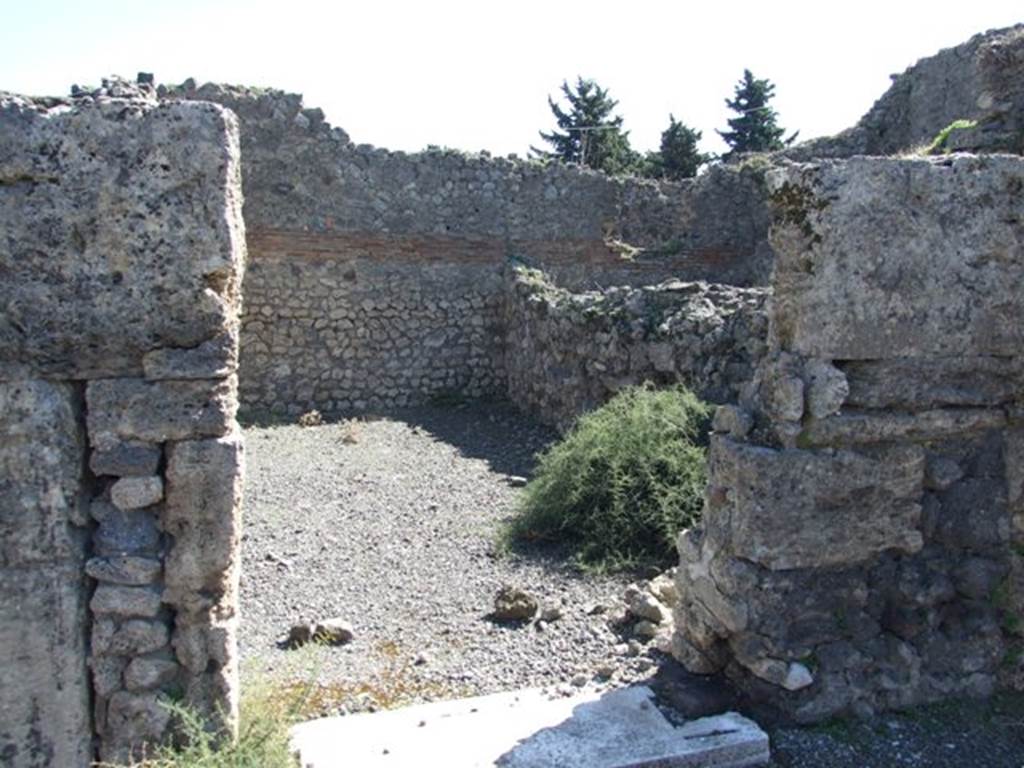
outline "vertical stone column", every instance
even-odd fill
[[[989,695],[1007,670],[1019,665],[1021,635],[1019,559],[1021,492],[1021,403],[1024,396],[1024,159],[960,156],[932,161],[871,158],[789,167],[768,176],[777,218],[771,236],[777,255],[770,323],[770,351],[738,406],[725,406],[715,415],[704,522],[680,537],[679,607],[674,655],[698,673],[725,672],[750,694],[801,721],[903,706],[952,696]]]
[[[0,658],[0,763],[16,767],[87,766],[92,757],[87,660],[88,597],[82,569],[88,545],[88,515],[83,499],[84,434],[80,424],[80,395],[72,384],[36,380],[0,382]]]
[[[91,514],[98,524],[87,572],[99,582],[90,604],[94,618],[92,644],[97,729],[103,738],[101,754],[107,759],[121,760],[148,742],[161,740],[169,724],[168,700],[179,700],[210,718],[213,727],[231,726],[237,713],[236,612],[239,563],[242,444],[234,419],[237,404],[235,379],[156,379],[167,369],[148,364],[154,357],[148,354],[146,370],[155,378],[119,378],[90,382],[86,390],[92,470],[100,476],[102,492],[91,501]],[[203,365],[183,364],[201,352],[180,354],[175,374],[212,375]]]
[[[235,648],[242,445],[235,420],[240,290],[244,262],[237,124],[232,113],[208,103],[159,104],[151,88],[114,80],[81,98],[34,100],[0,93],[0,275],[0,485],[0,656],[21,662],[0,669],[0,754],[5,765],[87,767],[94,759],[127,762],[167,736],[173,719],[166,705],[176,700],[210,717],[211,726],[233,727],[236,710],[237,671]]]

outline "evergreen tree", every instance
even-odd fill
[[[730,130],[717,132],[732,150],[726,155],[726,159],[735,155],[748,152],[761,152],[779,150],[790,144],[796,138],[797,133],[784,140],[785,129],[777,124],[777,113],[768,103],[774,97],[775,86],[767,79],[756,79],[749,70],[744,70],[744,76],[736,86],[734,100],[726,99],[726,105],[739,115],[727,121]]]
[[[628,173],[635,168],[639,160],[638,155],[630,148],[627,131],[622,130],[623,117],[612,114],[619,102],[610,98],[607,90],[602,88],[594,81],[578,77],[574,88],[564,81],[560,89],[568,103],[568,109],[564,109],[549,96],[548,101],[557,123],[557,128],[549,133],[541,131],[539,136],[553,148],[549,150],[530,147],[534,156],[560,160],[569,163],[576,163],[612,174]]]
[[[676,119],[670,113],[670,124],[661,136],[660,151],[648,154],[646,171],[645,175],[675,180],[695,177],[701,166],[711,160],[711,155],[699,151],[697,146],[702,136],[702,132],[691,128]]]

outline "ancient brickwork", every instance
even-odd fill
[[[425,238],[403,242],[397,238],[321,237],[308,241],[300,236],[274,237],[263,235],[253,241],[263,255],[252,263],[246,283],[248,311],[243,324],[245,344],[241,393],[247,408],[295,415],[314,408],[328,413],[408,405],[431,398],[494,396],[504,389],[504,340],[501,322],[501,271],[470,250],[458,262],[442,237],[440,258],[430,261],[428,255],[436,246]]]
[[[232,108],[240,117],[247,232],[251,265],[246,277],[241,369],[243,405],[254,410],[296,413],[313,408],[325,411],[401,406],[444,395],[479,396],[505,390],[503,270],[509,258],[542,268],[559,284],[578,289],[657,282],[671,278],[755,285],[766,282],[772,257],[766,242],[768,219],[760,178],[749,169],[717,168],[696,180],[676,184],[613,178],[578,168],[440,150],[409,154],[353,144],[344,132],[325,123],[321,111],[303,107],[301,96],[275,91],[190,83],[161,89],[162,97],[210,100]]]
[[[1024,381],[1024,259],[1024,160],[1008,156],[958,156],[943,161],[859,159],[790,167],[768,176],[778,217],[771,239],[778,254],[770,316],[770,349],[739,405],[722,407],[716,415],[703,528],[681,535],[676,654],[692,671],[724,671],[754,696],[805,722],[953,697],[988,695],[1003,676],[1019,673],[1024,502],[1021,490]]]
[[[238,320],[244,254],[237,121],[216,104],[158,103],[152,90],[115,82],[71,100],[29,99],[0,93],[0,274],[0,456],[0,704],[0,755],[5,766],[86,768],[96,758],[120,761],[165,735],[170,715],[163,704],[174,697],[207,713],[234,718],[236,690],[235,634],[242,448],[235,421]]]
[[[601,405],[626,386],[650,382],[660,385],[684,384],[715,404],[735,402],[741,386],[753,377],[753,371],[766,350],[768,290],[715,284],[671,281],[652,286],[574,293],[554,286],[538,271],[519,267],[510,271],[506,309],[508,396],[519,407],[564,430],[580,414]]]

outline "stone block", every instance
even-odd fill
[[[13,768],[35,768],[45,766],[84,768],[92,764],[92,737],[89,675],[87,665],[87,628],[86,587],[82,580],[80,566],[71,563],[37,567],[0,567],[0,706],[0,762]]]
[[[181,613],[177,614],[172,644],[176,657],[183,667],[192,674],[197,675],[209,669],[225,667],[231,664],[236,652],[237,618],[231,614],[221,616],[212,612],[197,614],[187,614]]]
[[[0,98],[0,175],[5,191],[0,198],[0,271],[6,275],[0,287],[0,304],[6,308],[0,324],[0,368],[10,361],[47,377],[84,378],[140,375],[144,353],[161,348],[192,348],[225,332],[238,313],[244,250],[237,123],[233,114],[214,104],[133,100],[91,101],[55,104],[6,95]]]
[[[996,589],[1006,576],[1009,571],[1009,564],[978,557],[969,557],[953,570],[953,581],[958,591],[967,597],[974,600],[988,600],[993,599]]]
[[[1006,358],[965,354],[949,358],[902,358],[842,362],[841,366],[849,384],[848,404],[854,408],[920,411],[948,407],[988,407],[1011,403],[1016,399],[1024,383],[1024,357]]]
[[[817,360],[810,360],[805,364],[804,371],[807,409],[810,416],[815,419],[822,419],[839,411],[849,395],[849,385],[844,373],[827,361]]]
[[[106,557],[132,555],[157,555],[161,550],[161,535],[157,523],[156,509],[122,511],[106,501],[94,500],[90,505],[91,515],[100,523],[93,533],[93,545],[95,554]]]
[[[151,443],[129,442],[114,442],[109,448],[93,450],[90,459],[90,468],[95,475],[101,476],[106,475],[122,477],[142,477],[156,474],[162,454],[160,447]]]
[[[979,554],[994,554],[1005,549],[1011,539],[1011,517],[1007,507],[1006,489],[1004,483],[986,478],[968,478],[935,495],[938,502],[934,511],[933,536],[936,541],[954,549],[967,548]]]
[[[809,669],[804,665],[798,662],[786,662],[781,660],[763,657],[759,657],[750,661],[746,666],[755,675],[765,681],[790,691],[796,691],[807,687],[813,684],[814,679]]]
[[[162,742],[172,718],[166,700],[156,693],[140,693],[120,691],[113,694],[109,699],[107,711],[107,727],[101,747],[101,759],[120,763],[141,757],[147,745]]]
[[[96,589],[90,602],[90,607],[93,613],[97,615],[107,614],[122,617],[130,617],[153,618],[158,614],[161,608],[161,595],[159,591],[148,587],[141,587],[101,584]]]
[[[799,434],[798,444],[806,447],[825,446],[848,446],[860,444],[895,442],[920,442],[964,436],[1002,427],[1007,422],[1003,409],[959,408],[925,411],[909,414],[897,412],[847,412],[808,422]]]
[[[721,405],[715,411],[712,423],[712,428],[715,432],[728,434],[735,439],[740,440],[747,436],[753,427],[753,417],[749,412],[735,405]]]
[[[143,367],[145,378],[149,380],[172,379],[215,379],[224,378],[235,373],[238,366],[238,339],[236,333],[230,332],[205,342],[193,348],[184,349],[166,348],[154,350],[145,354],[143,358]]]
[[[233,655],[226,665],[202,673],[185,677],[184,698],[189,707],[203,715],[212,726],[231,733],[237,727],[238,715],[239,694],[237,662]]]
[[[91,647],[93,653],[99,655],[136,656],[157,651],[167,646],[170,635],[167,625],[162,620],[132,619],[122,622],[118,622],[111,618],[99,617],[93,622]]]
[[[1020,258],[1019,220],[1024,209],[1020,190],[1024,184],[1024,158],[1008,156],[958,156],[933,159],[859,158],[788,167],[770,172],[767,179],[778,220],[770,238],[779,257],[776,262],[773,331],[783,349],[808,357],[836,360],[956,357],[962,355],[1016,356],[1024,346],[1024,326],[1018,321],[1024,312],[1024,263]]]
[[[89,666],[92,670],[93,690],[97,696],[106,698],[115,692],[123,688],[123,674],[129,659],[120,656],[94,655],[89,659]]]
[[[939,491],[946,490],[963,477],[964,472],[959,463],[950,457],[928,455],[925,476],[925,489]]]
[[[1007,501],[1010,512],[1014,519],[1014,532],[1016,541],[1024,541],[1024,425],[1016,423],[1005,432],[1005,461],[1007,484]]]
[[[748,616],[748,635],[767,645],[766,651],[771,655],[798,659],[818,645],[843,639],[865,639],[877,635],[881,628],[868,609],[876,608],[864,569],[852,568],[824,569],[811,567],[787,570],[761,570],[755,587],[730,596],[731,601],[745,605]]]
[[[133,659],[127,666],[124,672],[125,687],[130,691],[141,691],[158,689],[176,679],[181,668],[178,663],[170,659],[142,657]]]
[[[718,434],[712,440],[709,462],[711,481],[729,489],[723,508],[709,510],[705,520],[708,540],[718,549],[773,569],[852,565],[890,548],[912,554],[921,548],[920,516],[925,452],[917,446],[886,447],[870,454],[847,451],[776,450],[738,443]]]
[[[92,557],[86,564],[86,573],[92,578],[102,582],[138,586],[150,585],[157,580],[162,572],[162,563],[159,559],[131,556]]]
[[[88,538],[81,480],[85,447],[81,426],[79,399],[72,384],[30,380],[0,382],[0,659],[0,761],[15,768],[56,765],[87,766],[91,761],[91,708],[86,658],[88,642],[86,594],[82,568]]]
[[[110,487],[110,497],[114,505],[123,511],[144,508],[159,503],[163,498],[163,479],[158,476],[150,476],[146,477],[126,477],[118,480]]]
[[[166,475],[166,503],[161,520],[162,528],[173,537],[173,543],[165,559],[165,601],[182,610],[197,611],[220,605],[222,600],[233,606],[236,596],[240,564],[240,522],[243,461],[243,444],[241,434],[236,432],[219,439],[185,441],[169,445]]]
[[[95,449],[106,450],[124,441],[144,441],[156,443],[202,437],[223,435],[230,430],[237,409],[236,380],[232,378],[218,380],[174,381],[148,381],[131,378],[90,381],[87,388],[88,422],[89,438]]]
[[[84,438],[79,421],[79,408],[74,387],[69,384],[31,380],[15,382],[0,382],[0,567],[81,559],[84,553],[85,533],[77,527],[86,524],[88,518],[81,501],[81,479],[84,451]]]

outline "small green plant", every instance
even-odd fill
[[[536,475],[526,487],[520,509],[503,534],[511,542],[549,541],[567,545],[580,568],[599,571],[620,570],[647,564],[667,565],[673,558],[675,539],[680,530],[693,524],[701,512],[706,481],[705,449],[701,446],[711,408],[684,387],[658,390],[647,385],[624,390],[602,407],[579,418],[565,438],[540,455]]]
[[[243,692],[240,703],[238,737],[233,740],[223,732],[209,729],[207,719],[199,713],[179,702],[169,701],[166,705],[173,718],[177,738],[175,744],[157,747],[152,757],[135,764],[134,768],[296,768],[298,764],[290,748],[288,730],[298,719],[310,690],[309,685],[286,688],[272,684],[268,681],[259,681]]]
[[[963,130],[967,130],[975,128],[979,123],[975,120],[959,119],[952,122],[938,133],[930,144],[924,148],[922,154],[927,155],[931,155],[940,154],[948,152],[947,146],[950,137],[954,131]]]

